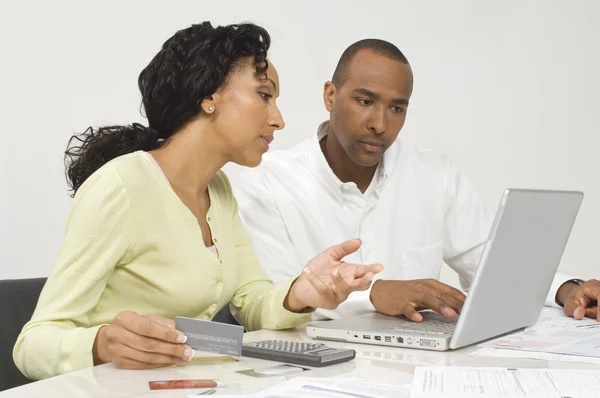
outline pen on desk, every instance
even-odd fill
[[[216,389],[212,388],[214,389],[212,389],[198,393],[197,395],[196,393],[196,396],[205,395],[211,395],[215,393],[216,393]]]
[[[578,328],[596,328],[600,327],[600,325],[597,323],[587,323],[589,324],[577,325],[574,327]]]

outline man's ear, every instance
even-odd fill
[[[325,106],[328,112],[331,112],[333,108],[335,101],[335,96],[337,92],[337,88],[335,86],[331,81],[327,81],[324,85],[323,99],[324,101]]]

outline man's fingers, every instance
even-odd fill
[[[570,317],[574,317],[574,313],[577,308],[581,307],[579,303],[575,300],[570,300],[566,302],[565,301],[563,311],[566,316]]]
[[[572,314],[573,318],[579,320],[583,319],[586,315],[586,308],[580,306],[576,308],[575,309]]]
[[[589,303],[587,307],[585,309],[585,316],[589,317],[590,318],[596,318],[597,321],[600,322],[600,293],[597,293],[597,295],[595,303],[593,302]]]
[[[464,304],[464,303],[466,300],[466,296],[463,292],[458,289],[449,286],[449,292],[452,297],[458,301]]]
[[[575,317],[575,312],[577,308],[587,308],[592,306],[592,300],[584,295],[576,295],[569,300],[564,303],[564,314],[571,317]],[[582,318],[577,318],[580,319]]]
[[[461,300],[457,299],[455,295],[450,292],[445,292],[437,296],[438,299],[449,306],[456,313],[460,314],[462,310],[464,304],[464,300]]]
[[[583,290],[584,295],[575,297],[574,299],[565,303],[564,311],[567,316],[571,316],[579,320],[585,317],[596,318],[599,323],[600,321],[600,311],[597,309],[600,302],[600,293],[596,297],[589,295],[590,291]]]
[[[453,317],[456,313],[460,313],[466,299],[466,295],[456,288],[434,279],[426,279],[423,283],[424,285],[435,292],[434,296],[445,303],[453,310],[451,311],[446,311],[446,313],[442,313],[442,315]]]
[[[401,313],[405,316],[412,321],[417,322],[421,322],[423,319],[422,315],[409,303],[407,303],[401,307]]]
[[[585,309],[585,316],[589,318],[596,318],[600,323],[600,311],[599,311],[597,306],[593,306],[595,307],[590,307]]]
[[[436,297],[432,294],[426,294],[422,300],[419,304],[424,306],[427,308],[431,309],[448,318],[453,318],[458,314],[451,307]]]
[[[325,250],[324,253],[330,256],[339,261],[340,261],[346,256],[357,251],[360,247],[362,243],[360,239],[352,239],[331,247]]]

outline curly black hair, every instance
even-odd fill
[[[88,177],[111,159],[139,150],[149,151],[157,148],[167,139],[201,111],[201,102],[226,84],[231,72],[242,65],[242,58],[253,57],[257,73],[265,73],[268,67],[267,52],[270,46],[270,36],[264,28],[250,23],[214,27],[207,21],[179,31],[164,43],[161,49],[139,75],[138,86],[142,95],[142,103],[148,122],[148,127],[135,123],[129,126],[105,126],[94,130],[91,126],[84,133],[71,136],[65,152],[65,162],[67,182],[74,195]]]

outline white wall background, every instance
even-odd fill
[[[495,202],[505,187],[521,187],[584,190],[586,197],[560,269],[587,278],[600,276],[600,172],[598,112],[600,105],[600,2],[592,0],[575,2],[542,0],[489,2],[473,1],[257,1],[46,1],[2,0],[0,12],[0,278],[46,276],[60,244],[71,201],[66,189],[62,155],[70,134],[104,123],[142,122],[136,77],[166,39],[179,29],[207,19],[216,24],[250,21],[264,25],[273,36],[271,56],[280,73],[282,93],[279,103],[287,123],[286,129],[276,135],[275,148],[287,148],[313,133],[318,123],[327,117],[321,98],[323,82],[329,79],[344,48],[365,36],[383,38],[395,43],[409,58],[415,74],[414,93],[403,135],[451,156],[460,163],[486,199]],[[227,166],[234,181],[240,169]],[[456,280],[445,270],[444,279],[454,284]]]

